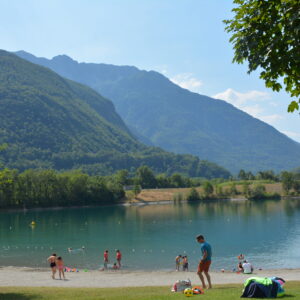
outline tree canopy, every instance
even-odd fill
[[[288,111],[292,112],[299,109],[300,97],[300,12],[300,4],[299,0],[234,0],[233,2],[238,5],[232,10],[234,14],[233,18],[225,21],[227,33],[233,33],[229,41],[233,44],[235,52],[233,62],[242,63],[248,60],[248,73],[258,69],[260,70],[260,78],[264,80],[266,87],[271,88],[275,91],[280,91],[284,86],[287,93],[296,98],[288,105]]]

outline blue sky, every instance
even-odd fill
[[[9,0],[0,0],[0,34],[1,48],[9,51],[24,50],[38,56],[50,58],[59,54],[66,54],[79,61],[125,65],[134,65],[142,69],[159,71],[181,86],[196,92],[226,100],[239,108],[268,123],[300,143],[300,118],[298,113],[290,114],[286,112],[290,98],[285,92],[275,93],[265,88],[257,73],[247,74],[247,66],[232,64],[233,50],[228,41],[229,37],[225,32],[222,20],[231,17],[232,1],[210,0],[62,0]]]

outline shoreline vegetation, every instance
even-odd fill
[[[0,210],[19,210],[51,208],[55,209],[73,207],[87,207],[107,205],[130,205],[164,203],[172,203],[225,200],[247,200],[260,201],[266,199],[280,199],[284,197],[295,197],[300,196],[300,173],[284,172],[276,176],[272,171],[258,172],[255,176],[242,170],[237,177],[228,179],[220,178],[208,180],[203,178],[189,178],[177,173],[170,176],[163,174],[155,175],[148,166],[143,166],[137,169],[135,173],[131,174],[126,170],[121,170],[110,176],[91,176],[79,170],[62,172],[51,170],[28,170],[21,173],[12,169],[0,169]]]

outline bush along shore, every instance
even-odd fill
[[[52,170],[28,170],[20,173],[16,170],[4,168],[0,172],[0,209],[6,209],[83,206],[102,205],[123,203],[127,201],[132,202],[145,201],[145,194],[150,193],[152,201],[162,201],[166,200],[178,202],[185,200],[189,202],[203,200],[234,198],[241,198],[254,200],[279,198],[283,196],[295,196],[300,195],[300,177],[299,173],[284,172],[279,175],[275,175],[271,172],[260,172],[254,177],[246,178],[236,177],[229,180],[221,179],[208,180],[201,178],[189,178],[177,173],[170,176],[163,174],[155,175],[149,167],[143,165],[132,174],[125,170],[121,170],[110,176],[91,176],[79,170],[60,172]],[[168,198],[164,199],[164,193],[168,193]]]

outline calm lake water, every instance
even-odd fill
[[[120,249],[123,254],[123,263],[125,268],[129,270],[139,269],[144,270],[170,270],[174,268],[174,259],[177,254],[188,254],[191,271],[195,269],[200,255],[200,247],[195,241],[195,236],[200,233],[204,234],[213,247],[213,269],[232,269],[237,263],[237,255],[243,252],[256,268],[281,268],[300,267],[300,200],[280,200],[282,201],[240,202],[221,201],[212,203],[186,204],[176,205],[170,204],[127,207],[123,206],[76,209],[0,213],[0,266],[22,266],[47,267],[46,258],[54,251],[63,257],[67,266],[80,268],[95,269],[102,265],[103,251],[107,248],[110,252],[110,261],[115,262],[115,249]],[[68,247],[78,248],[85,245],[86,251],[70,254],[66,251]],[[29,226],[32,220],[37,224],[33,228]]]

